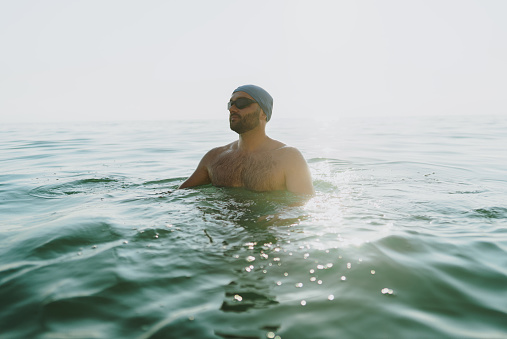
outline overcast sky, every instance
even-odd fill
[[[273,119],[290,117],[323,119],[361,115],[418,115],[507,114],[507,0],[471,0],[295,1],[187,0],[183,1],[75,0],[0,0],[0,122],[82,120],[220,119],[227,114],[226,104],[233,89],[240,85],[252,83],[263,87],[274,96]]]

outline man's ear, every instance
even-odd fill
[[[261,108],[261,115],[266,122],[267,122],[267,116]]]

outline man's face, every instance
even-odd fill
[[[242,109],[238,109],[234,104],[229,110],[230,114],[229,118],[230,124],[230,129],[240,134],[242,134],[251,130],[255,128],[259,125],[260,119],[261,109],[257,103],[254,103],[249,106]],[[234,101],[242,97],[247,98],[253,100],[251,96],[244,92],[235,92],[231,97],[230,101]]]

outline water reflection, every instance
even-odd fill
[[[254,308],[265,308],[279,303],[276,299],[276,295],[269,290],[269,286],[255,282],[249,279],[248,281],[239,282],[233,281],[227,286],[225,294],[226,298],[220,308],[221,311],[228,312],[244,312]]]
[[[256,233],[260,230],[265,230],[272,226],[286,226],[295,225],[308,218],[308,213],[304,210],[304,205],[308,198],[295,195],[289,192],[276,191],[274,192],[256,192],[235,188],[226,188],[206,187],[201,189],[202,197],[200,197],[197,206],[202,215],[203,221],[216,221],[223,222],[239,226],[249,231]]]
[[[242,313],[248,311],[265,309],[279,304],[274,290],[275,286],[273,272],[280,269],[282,265],[281,256],[286,255],[286,249],[281,248],[279,244],[290,244],[290,235],[292,230],[310,217],[304,206],[308,199],[303,198],[288,192],[254,192],[242,189],[228,188],[219,188],[208,186],[199,189],[202,194],[196,203],[197,209],[203,221],[207,226],[204,231],[210,242],[218,242],[222,244],[223,255],[235,276],[225,288],[224,299],[219,309],[223,312],[229,312]],[[233,232],[227,232],[232,229],[240,230],[236,237]],[[280,277],[276,277],[276,281],[280,281]]]

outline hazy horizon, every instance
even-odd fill
[[[504,19],[507,12],[507,1],[403,1],[399,0],[351,2],[339,1],[259,1],[254,5],[238,1],[189,1],[184,3],[169,1],[44,1],[0,2],[0,43],[2,47],[0,58],[0,122],[221,119],[226,113],[226,103],[233,89],[242,84],[252,83],[263,87],[274,96],[274,118],[308,118],[323,120],[354,116],[507,115],[507,104],[504,99],[507,88],[507,23]]]

